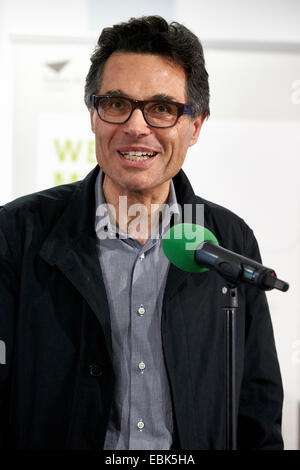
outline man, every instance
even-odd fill
[[[153,225],[153,217],[163,207],[204,206],[204,225],[215,234],[222,246],[260,261],[258,246],[251,230],[240,218],[223,208],[196,196],[181,168],[189,147],[196,143],[205,118],[209,115],[209,89],[202,49],[198,39],[185,27],[176,23],[169,24],[160,17],[143,17],[103,30],[92,58],[85,90],[85,100],[90,112],[92,129],[95,134],[97,166],[83,181],[54,188],[21,198],[5,206],[0,212],[1,293],[0,298],[1,339],[6,344],[6,363],[1,365],[1,440],[3,448],[42,449],[225,449],[226,430],[224,348],[224,317],[220,309],[220,294],[224,281],[216,272],[189,273],[170,265],[162,250],[162,226],[176,220],[163,210]],[[270,317],[265,295],[253,287],[240,286],[238,290],[236,388],[238,415],[238,449],[282,449],[281,424],[282,388]],[[138,220],[136,208],[142,208]]]

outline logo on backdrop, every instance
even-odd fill
[[[61,72],[66,65],[71,61],[67,60],[64,60],[66,61],[61,61],[48,63],[44,64],[47,66],[52,70],[57,73]]]
[[[82,77],[74,67],[74,62],[70,59],[66,59],[62,60],[56,60],[44,62],[43,67],[43,72],[42,77],[43,83],[46,89],[45,91],[56,92],[68,92],[70,91],[69,87],[82,85]]]

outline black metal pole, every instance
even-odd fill
[[[226,314],[226,383],[226,449],[231,450],[236,450],[236,414],[235,373],[235,309],[227,309]]]
[[[236,309],[238,305],[237,291],[236,287],[228,286],[222,288],[223,299],[222,308],[225,312],[226,318],[226,450],[237,450],[237,425],[236,402],[236,338],[235,317]]]

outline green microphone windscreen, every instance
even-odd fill
[[[194,257],[195,251],[200,244],[204,242],[210,242],[219,245],[218,241],[214,234],[211,231],[204,227],[196,224],[186,223],[174,225],[163,235],[163,251],[172,264],[185,271],[197,273],[207,271],[208,269],[197,264]]]

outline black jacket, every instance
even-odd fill
[[[57,187],[17,199],[0,209],[0,338],[6,344],[6,364],[0,364],[0,440],[2,448],[27,449],[102,449],[114,387],[114,373],[111,362],[112,350],[109,310],[99,262],[96,250],[94,185],[99,168],[97,167],[82,181]],[[164,296],[162,319],[162,341],[173,404],[179,449],[225,449],[225,318],[220,306],[223,282],[219,275],[212,271],[195,274],[184,272],[171,265]],[[280,428],[283,393],[271,322],[265,294],[252,287],[239,286],[239,307],[237,313],[237,355],[236,376],[238,419],[238,447],[250,449],[281,449],[283,445]],[[242,219],[225,209],[195,196],[186,175],[181,170],[174,179],[178,203],[205,204],[205,224],[216,236],[222,246],[260,261],[257,243],[252,232]]]

